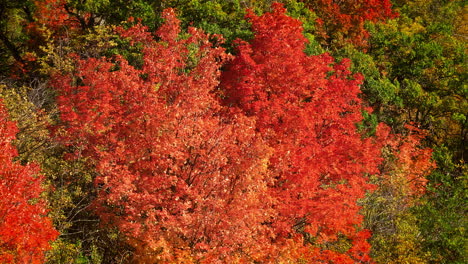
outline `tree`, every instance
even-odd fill
[[[387,144],[382,151],[385,159],[382,165],[382,177],[373,177],[373,181],[378,187],[376,191],[367,195],[363,202],[365,221],[365,226],[372,231],[371,246],[372,244],[371,257],[378,263],[427,263],[429,254],[422,246],[417,214],[413,212],[415,207],[420,205],[422,195],[426,192],[427,176],[435,167],[435,163],[431,159],[432,150],[428,148],[421,148],[420,143],[426,133],[412,126],[407,126],[407,135],[388,135]]]
[[[428,176],[428,191],[423,198],[423,202],[414,210],[419,216],[420,230],[424,239],[420,242],[431,255],[428,259],[435,262],[446,261],[456,263],[466,262],[467,257],[465,230],[467,226],[465,205],[459,202],[467,198],[467,170],[466,161],[467,123],[466,68],[466,34],[463,30],[463,17],[466,12],[466,7],[463,1],[417,1],[396,1],[395,5],[399,9],[400,17],[385,24],[377,24],[369,27],[371,34],[369,54],[381,70],[391,82],[389,86],[394,87],[392,99],[386,101],[387,106],[379,114],[382,119],[394,119],[394,127],[401,127],[403,122],[416,122],[420,128],[427,130],[428,134],[424,142],[428,146],[434,148],[434,158],[437,162],[437,169]],[[371,94],[384,94],[369,86]],[[385,101],[376,96],[377,101]]]
[[[362,221],[357,200],[363,198],[365,193],[373,188],[367,181],[367,176],[379,173],[378,166],[382,159],[380,153],[381,145],[376,138],[362,138],[355,125],[362,121],[362,105],[359,86],[362,80],[361,75],[350,75],[348,59],[336,64],[329,55],[307,56],[304,52],[306,41],[299,21],[285,15],[285,9],[279,4],[274,4],[273,12],[258,16],[249,14],[255,36],[250,44],[240,41],[238,45],[238,55],[228,66],[222,77],[221,91],[225,104],[239,108],[248,116],[256,118],[256,130],[274,151],[268,167],[275,181],[269,185],[271,194],[279,202],[275,205],[279,215],[271,224],[278,235],[278,241],[300,235],[299,243],[308,243],[309,261],[332,260],[342,263],[352,263],[359,260],[369,261],[367,254],[369,249],[366,239],[369,234],[359,228]],[[383,137],[385,129],[382,124],[378,131]]]
[[[317,21],[319,29],[318,33],[320,34],[325,45],[340,48],[346,43],[351,43],[357,47],[366,48],[369,35],[368,31],[364,27],[366,22],[372,22],[383,21],[397,16],[397,13],[393,12],[391,8],[391,1],[387,0],[367,0],[351,1],[347,0],[343,1],[327,0],[302,0],[309,8],[316,12],[319,17]]]
[[[43,176],[39,174],[39,167],[34,164],[22,165],[14,160],[18,154],[12,143],[15,139],[15,135],[17,132],[16,124],[8,120],[8,116],[2,100],[0,100],[0,189],[2,195],[0,198],[0,261],[3,263],[42,263],[44,260],[44,254],[46,250],[50,249],[49,241],[54,240],[58,234],[53,228],[51,220],[47,217],[47,213],[45,201],[41,197]]]
[[[164,12],[166,22],[156,33],[162,41],[157,41],[140,23],[127,29],[119,29],[121,35],[130,39],[131,44],[143,46],[143,64],[141,69],[130,66],[125,59],[117,56],[113,62],[107,58],[95,59],[77,59],[76,71],[71,75],[56,75],[54,87],[61,93],[58,101],[64,128],[68,134],[64,139],[76,150],[75,155],[87,156],[98,174],[95,183],[99,188],[95,209],[105,223],[114,225],[127,235],[129,241],[137,250],[135,261],[147,262],[159,259],[182,259],[193,258],[208,262],[214,259],[226,261],[235,258],[256,258],[256,254],[267,254],[263,247],[269,247],[269,236],[268,227],[261,224],[271,218],[270,198],[266,196],[268,148],[255,135],[253,120],[221,106],[212,93],[219,81],[219,68],[227,58],[224,49],[210,44],[207,35],[191,27],[184,39],[180,37],[179,23],[171,9]]]
[[[48,256],[49,263],[87,262],[121,262],[129,259],[128,252],[133,250],[133,261],[142,263],[165,262],[321,262],[350,263],[386,260],[390,262],[457,261],[463,258],[465,248],[463,210],[459,201],[465,199],[466,167],[463,162],[466,131],[466,116],[463,83],[464,46],[461,1],[393,1],[403,15],[387,24],[373,24],[393,16],[389,1],[313,1],[283,0],[292,20],[279,5],[270,6],[271,0],[210,1],[206,0],[115,0],[21,0],[14,3],[0,2],[0,33],[2,82],[8,85],[1,92],[12,120],[17,121],[19,129],[15,145],[19,153],[13,160],[22,164],[38,161],[46,178],[48,203],[53,209],[48,213],[61,233]],[[424,196],[425,176],[431,166],[429,150],[417,146],[422,141],[431,144],[445,143],[434,154],[439,165]],[[404,125],[409,120],[430,131],[426,140],[418,137],[419,130],[405,130]],[[169,7],[176,7],[181,26],[170,10],[165,13],[166,24],[155,34],[149,32],[163,23],[159,12]],[[195,29],[179,30],[191,25],[225,36],[226,43],[217,35],[206,35]],[[392,134],[379,120],[390,121],[393,131],[409,135]],[[221,47],[233,52],[236,44],[239,51],[234,61]],[[320,54],[329,49],[333,55],[307,56],[303,54]],[[13,69],[16,74],[10,79],[2,78]],[[374,113],[366,106],[377,107]],[[306,9],[304,2],[316,12]]]

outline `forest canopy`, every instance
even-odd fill
[[[229,0],[132,0],[28,0],[14,1],[0,0],[0,233],[0,263],[467,263],[468,257],[466,202],[467,179],[466,150],[468,113],[466,71],[467,8],[464,1],[376,0]]]

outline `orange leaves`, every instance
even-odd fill
[[[160,37],[162,41],[165,41],[168,45],[172,45],[176,44],[180,31],[180,21],[176,18],[175,13],[173,9],[166,9],[165,11],[164,9],[162,16],[164,20],[165,18],[165,23],[160,27],[156,33]]]
[[[407,178],[410,190],[408,192],[409,195],[419,195],[424,193],[425,187],[427,180],[425,176],[429,174],[435,168],[435,164],[431,159],[432,150],[428,148],[423,149],[419,148],[420,141],[425,137],[424,132],[412,126],[406,126],[410,133],[407,137],[399,146],[399,151],[396,155],[401,173],[405,174]]]
[[[349,69],[349,60],[344,60],[340,63],[333,63],[333,59],[327,55],[309,57],[303,52],[306,40],[302,35],[302,28],[298,21],[286,16],[281,5],[274,5],[274,12],[258,17],[250,14],[255,36],[251,44],[243,44],[239,46],[239,54],[229,66],[227,71],[223,76],[222,88],[226,91],[226,104],[237,106],[250,116],[255,117],[257,129],[270,147],[274,150],[269,167],[275,181],[270,187],[270,193],[279,202],[275,205],[279,214],[272,224],[280,236],[288,236],[294,232],[292,227],[298,219],[305,219],[306,230],[311,232],[302,231],[305,237],[310,236],[316,237],[318,245],[335,241],[339,234],[353,237],[363,219],[358,213],[360,208],[356,203],[372,186],[367,183],[366,175],[378,172],[377,166],[382,159],[379,154],[382,145],[370,139],[362,139],[354,125],[362,120],[359,84],[362,80],[362,76],[351,76]],[[352,262],[352,258],[338,253],[336,260]],[[368,248],[356,246],[355,250],[363,249],[362,255],[367,254]],[[324,259],[330,258],[334,253],[330,252]]]
[[[53,30],[57,30],[61,27],[65,26],[66,23],[69,23],[71,18],[67,12],[66,13],[65,7],[66,1],[62,0],[35,0],[34,3],[37,9],[35,13],[37,20],[37,26],[45,26]]]
[[[425,192],[425,187],[427,180],[425,176],[429,174],[435,168],[436,164],[431,160],[432,150],[428,148],[423,148],[419,147],[421,141],[425,136],[425,132],[411,125],[406,125],[408,135],[398,137],[394,135],[390,135],[386,140],[388,144],[387,148],[388,154],[390,157],[386,165],[385,178],[389,185],[398,186],[403,195],[408,197],[408,203],[413,198],[419,196]]]
[[[316,22],[319,30],[318,34],[322,35],[325,41],[334,45],[342,46],[348,42],[358,47],[367,48],[367,39],[370,35],[365,29],[364,25],[367,21],[372,22],[383,21],[395,17],[399,14],[393,12],[391,8],[391,1],[387,0],[351,0],[340,1],[326,0],[303,0],[312,10],[318,14],[319,18]]]
[[[170,260],[177,257],[179,248],[189,252],[198,259],[211,257],[229,262],[229,258],[243,258],[255,252],[263,252],[261,248],[267,245],[269,234],[266,226],[262,225],[272,215],[271,202],[266,191],[268,182],[266,166],[270,151],[255,134],[253,120],[221,106],[213,94],[218,83],[222,63],[227,57],[222,48],[212,46],[203,32],[192,29],[192,36],[186,39],[179,39],[178,21],[168,9],[165,24],[157,33],[165,41],[156,41],[138,25],[120,33],[136,42],[144,44],[142,69],[134,69],[124,58],[117,58],[118,70],[112,70],[114,64],[105,59],[79,60],[75,76],[56,76],[55,87],[60,90],[59,105],[67,134],[65,140],[72,144],[78,145],[84,155],[91,157],[98,173],[96,184],[101,188],[94,206],[104,221],[115,225],[128,236],[136,248],[147,249],[139,255],[155,255],[159,258]]]
[[[43,38],[46,40],[51,37],[56,38],[70,33],[71,32],[63,33],[67,31],[73,31],[79,28],[81,21],[72,15],[65,0],[35,0],[34,3],[36,9],[34,13],[34,17],[35,21],[30,23],[27,27],[32,36]],[[32,41],[36,41],[38,40],[33,38]],[[45,31],[49,29],[49,33]],[[30,43],[34,45],[38,43]]]
[[[46,217],[46,206],[44,201],[39,197],[42,191],[41,184],[43,177],[39,173],[39,169],[36,165],[30,164],[24,166],[12,160],[18,155],[16,150],[11,143],[15,138],[17,131],[16,125],[12,122],[8,121],[6,110],[0,100],[0,193],[2,194],[0,198],[0,263],[42,263],[44,259],[44,252],[50,248],[48,242],[57,238],[57,233],[53,228],[50,219]]]
[[[383,159],[381,149],[393,135],[381,125],[376,137],[365,138],[357,131],[356,124],[362,121],[361,111],[364,107],[359,96],[362,75],[351,75],[349,59],[337,62],[328,54],[309,57],[304,52],[306,42],[300,22],[285,15],[282,5],[274,4],[273,12],[259,16],[249,13],[255,35],[251,43],[238,41],[238,55],[231,59],[218,44],[211,44],[207,35],[191,27],[187,38],[180,38],[181,29],[172,9],[164,12],[166,23],[157,31],[158,41],[140,23],[128,29],[118,28],[119,34],[142,47],[143,62],[139,68],[133,67],[125,58],[77,59],[77,70],[70,76],[55,76],[54,86],[60,93],[58,101],[66,136],[62,139],[88,158],[98,173],[95,182],[99,190],[94,209],[105,223],[117,226],[137,250],[134,262],[156,261],[222,263],[285,260],[304,260],[310,263],[325,261],[340,263],[369,263],[369,232],[361,229],[362,218],[357,201],[376,187],[368,183],[368,175],[379,174],[379,166]],[[404,142],[387,143],[400,149],[396,156],[403,164],[401,169],[413,176],[412,168],[430,169],[426,162],[429,153],[416,151],[417,140],[410,137]],[[226,63],[226,71],[221,73],[220,68]]]

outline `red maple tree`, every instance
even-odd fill
[[[45,201],[41,198],[43,176],[39,172],[39,167],[34,164],[22,165],[18,162],[14,161],[18,154],[16,149],[12,144],[18,131],[15,123],[8,120],[8,114],[0,99],[0,215],[0,263],[43,263],[44,259],[44,252],[50,248],[49,241],[54,240],[58,235],[57,231],[53,228],[51,220],[46,215],[47,213]]]
[[[105,223],[117,226],[137,250],[134,262],[147,263],[157,261],[218,263],[287,261],[304,259],[310,263],[329,261],[336,263],[370,262],[368,240],[370,232],[361,228],[362,219],[358,200],[375,187],[368,183],[368,175],[380,173],[378,166],[382,162],[381,148],[388,143],[389,129],[379,124],[377,136],[366,138],[358,132],[356,125],[362,121],[363,104],[359,96],[362,76],[349,73],[349,59],[337,63],[329,54],[308,57],[304,52],[306,41],[299,21],[286,16],[283,6],[275,3],[273,12],[259,16],[248,14],[256,37],[249,43],[238,41],[238,55],[226,65],[226,71],[221,74],[220,69],[230,58],[219,45],[221,38],[190,28],[188,34],[181,34],[179,23],[171,9],[164,11],[165,24],[154,35],[139,23],[127,29],[118,28],[117,32],[142,51],[142,62],[139,67],[133,66],[123,57],[77,59],[75,72],[54,76],[54,86],[59,92],[58,103],[66,135],[62,138],[78,155],[86,157],[97,172],[96,183],[98,190],[95,209]],[[402,162],[418,161],[418,153],[411,151],[416,140],[401,144]]]
[[[384,183],[390,186],[395,186],[395,189],[399,189],[406,197],[406,205],[412,204],[416,198],[421,196],[426,190],[427,179],[425,178],[436,166],[435,162],[431,159],[433,149],[421,147],[421,142],[428,133],[412,125],[406,125],[407,135],[401,135],[387,134],[385,142],[387,143],[385,147],[389,157],[383,165],[382,173],[383,175],[382,179]]]
[[[317,261],[321,259],[340,259],[339,263],[353,263],[358,260],[370,260],[367,255],[369,248],[364,239],[370,235],[364,231],[360,232],[358,227],[362,221],[357,202],[372,186],[367,183],[367,175],[379,173],[378,166],[382,159],[380,153],[382,145],[373,138],[364,139],[356,128],[356,124],[362,121],[361,111],[363,107],[359,95],[362,76],[349,74],[349,59],[336,64],[328,54],[309,57],[304,52],[306,42],[300,22],[285,15],[285,9],[279,4],[275,4],[273,13],[267,13],[261,16],[249,15],[255,36],[250,44],[243,42],[238,43],[238,56],[229,64],[222,80],[222,89],[226,104],[239,107],[246,115],[256,119],[256,129],[274,151],[269,164],[269,168],[275,180],[270,186],[270,192],[278,202],[275,206],[280,215],[272,223],[280,237],[287,238],[299,233],[311,244],[320,245],[335,243],[343,236],[352,241],[353,246],[349,247],[344,254],[331,250],[316,251],[311,247],[311,258]]]
[[[369,35],[364,26],[366,22],[371,22],[384,21],[395,17],[399,15],[392,10],[392,5],[390,0],[342,0],[338,1],[334,0],[302,0],[320,17],[317,21],[318,33],[322,35],[322,38],[328,42],[333,40],[335,44],[341,45],[345,43],[351,43],[359,47],[366,48]]]
[[[76,71],[73,75],[63,75],[55,77],[55,86],[61,94],[58,100],[61,116],[68,136],[63,138],[78,148],[77,153],[90,157],[98,173],[96,184],[99,188],[96,211],[106,223],[112,223],[128,236],[129,242],[137,248],[137,261],[145,263],[159,259],[180,259],[187,255],[209,263],[213,261],[230,262],[235,258],[254,258],[258,252],[264,252],[269,245],[269,227],[261,224],[269,219],[273,212],[267,192],[267,166],[270,150],[255,134],[253,119],[220,105],[213,93],[219,83],[220,67],[227,58],[223,48],[210,43],[207,35],[193,28],[189,30],[189,37],[180,38],[179,22],[171,9],[164,12],[166,22],[156,33],[159,41],[140,24],[126,30],[118,29],[122,36],[130,39],[133,44],[143,47],[143,65],[141,69],[134,68],[123,57],[117,57],[113,62],[107,58],[78,60]]]

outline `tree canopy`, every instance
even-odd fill
[[[0,188],[3,195],[0,199],[0,262],[12,263],[368,263],[462,263],[466,262],[466,171],[466,7],[461,0],[402,1],[254,0],[211,1],[205,0],[112,1],[104,0],[26,0],[0,2]]]

